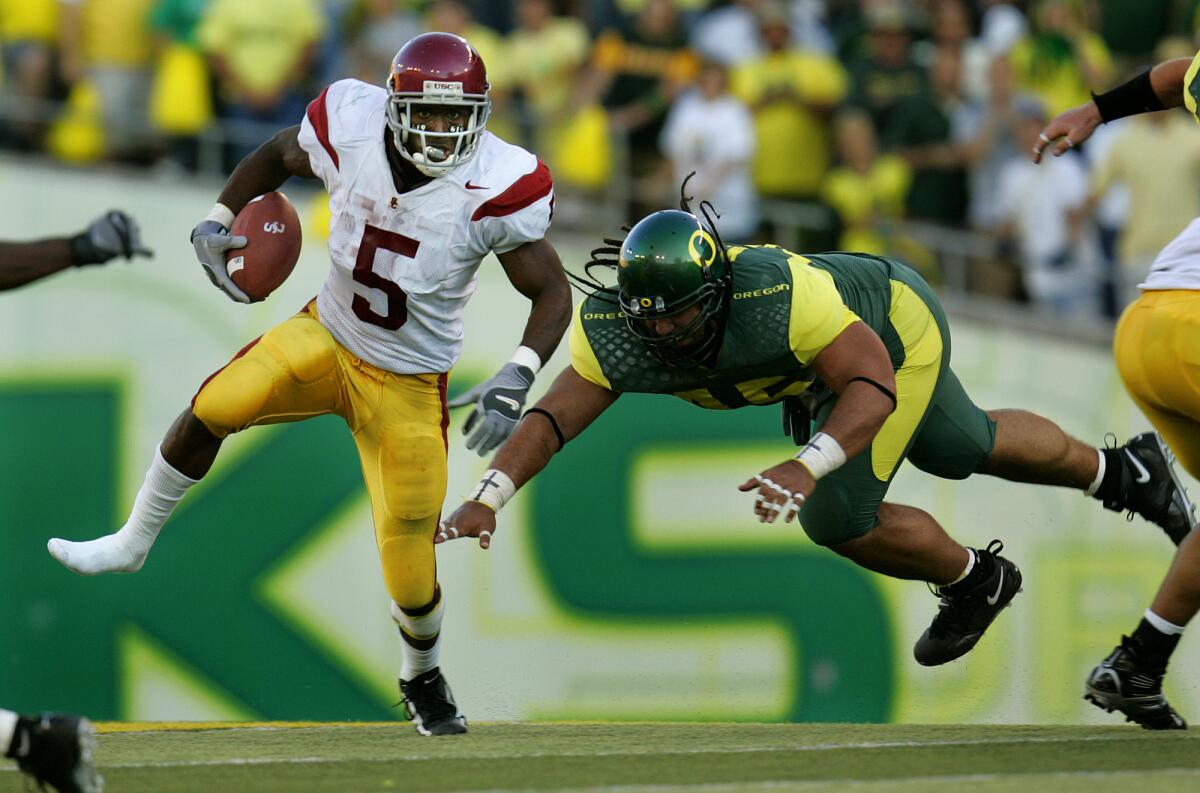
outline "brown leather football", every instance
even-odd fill
[[[226,254],[227,270],[232,280],[255,302],[263,300],[286,280],[294,269],[300,253],[302,238],[299,217],[292,203],[281,192],[272,192],[252,200],[237,215],[230,231],[233,236],[245,236],[248,242],[244,248],[228,250]]]

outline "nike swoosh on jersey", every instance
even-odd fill
[[[464,185],[466,189],[471,190],[482,190],[489,189],[484,186],[473,185],[469,179]]]

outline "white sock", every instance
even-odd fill
[[[1151,610],[1147,609],[1144,614],[1144,619],[1153,627],[1160,632],[1166,635],[1183,635],[1185,627],[1174,624],[1160,617]]]
[[[18,714],[11,711],[0,709],[0,755],[7,753],[11,746],[18,720]]]
[[[970,573],[974,568],[976,561],[976,552],[970,548],[966,548],[968,555],[968,560],[964,569],[958,577],[952,581],[939,587],[940,590],[963,581]]]
[[[1106,459],[1101,449],[1096,449],[1099,458],[1098,469],[1095,479],[1086,490],[1086,495],[1093,496],[1101,485],[1106,471]]]
[[[435,591],[435,605],[428,613],[418,616],[407,615],[395,602],[391,602],[391,615],[401,631],[403,654],[401,680],[408,681],[437,667],[439,663],[440,639],[440,629],[444,613],[444,601],[440,588]],[[413,641],[419,645],[414,647]]]
[[[176,470],[163,458],[160,447],[156,452],[143,484],[137,495],[129,519],[118,532],[87,542],[71,542],[55,538],[49,541],[48,548],[51,555],[63,565],[81,575],[91,575],[110,572],[135,572],[139,570],[163,526],[188,489],[197,482]]]

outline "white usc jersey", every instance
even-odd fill
[[[1157,255],[1145,280],[1137,286],[1146,291],[1169,290],[1200,290],[1200,218],[1191,222],[1183,231]]]
[[[484,131],[474,158],[408,193],[397,190],[384,146],[393,144],[385,119],[386,90],[357,80],[343,80],[331,85],[309,105],[299,136],[299,144],[307,151],[314,173],[322,179],[330,195],[331,231],[328,244],[332,267],[317,302],[321,322],[345,348],[374,366],[397,373],[442,373],[451,369],[461,353],[464,307],[476,287],[478,266],[489,252],[503,253],[546,236],[553,210],[553,183],[548,169],[535,156]]]

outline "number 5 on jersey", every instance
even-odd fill
[[[415,258],[420,242],[406,236],[366,224],[353,271],[353,280],[369,288],[381,291],[386,297],[386,315],[380,315],[372,309],[370,300],[356,293],[351,306],[354,313],[361,321],[392,331],[398,330],[407,320],[407,296],[397,283],[388,280],[373,270],[376,251],[382,249],[409,258]]]

